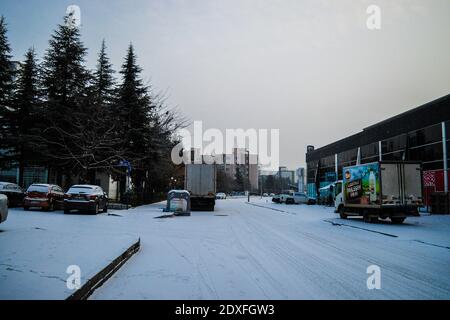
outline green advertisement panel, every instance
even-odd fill
[[[381,204],[380,193],[380,177],[379,164],[377,162],[373,163],[359,165],[343,168],[343,190],[346,204],[371,205],[377,205]]]

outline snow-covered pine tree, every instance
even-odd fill
[[[9,121],[11,127],[12,133],[11,137],[7,140],[10,147],[12,159],[17,162],[19,169],[19,184],[23,184],[23,177],[24,167],[31,164],[44,161],[42,156],[44,152],[45,146],[39,144],[39,141],[34,138],[43,130],[39,120],[41,118],[42,104],[41,97],[38,65],[34,48],[30,48],[25,55],[25,59],[18,70],[15,85],[14,99],[11,105],[12,110],[10,114]]]
[[[1,15],[0,20],[0,149],[3,150],[0,154],[0,158],[5,166],[6,162],[3,160],[6,160],[5,156],[8,147],[7,140],[11,134],[11,127],[9,121],[9,116],[11,105],[13,90],[14,70],[14,66],[11,60],[11,50],[7,36],[7,26],[5,18]]]
[[[46,107],[46,128],[43,137],[48,146],[48,156],[54,160],[52,162],[60,177],[62,171],[73,170],[79,162],[68,154],[66,150],[71,150],[75,143],[72,136],[79,128],[74,125],[73,119],[76,114],[82,112],[87,99],[90,75],[84,65],[87,50],[82,43],[79,28],[70,22],[72,21],[70,14],[64,17],[64,23],[59,25],[51,37],[43,62],[43,89]]]
[[[132,181],[137,190],[140,191],[143,184],[145,169],[151,159],[152,119],[154,116],[154,107],[151,102],[149,94],[149,88],[143,84],[143,81],[140,75],[142,70],[137,64],[133,46],[130,43],[124,63],[120,72],[122,76],[122,82],[119,87],[116,107],[115,110],[120,126],[117,132],[123,138],[122,143],[126,151],[127,160],[131,162],[134,169],[132,173]]]
[[[96,104],[107,108],[111,108],[115,100],[116,94],[116,85],[114,75],[114,71],[106,52],[106,45],[103,39],[100,51],[98,57],[96,69],[93,74],[93,91],[95,102]]]

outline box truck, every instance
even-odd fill
[[[216,164],[194,164],[186,164],[185,169],[185,189],[190,192],[191,210],[194,211],[214,211],[216,194]]]
[[[349,216],[363,216],[365,222],[375,222],[378,218],[385,219],[389,218],[394,224],[401,224],[409,216],[419,216],[419,207],[423,206],[422,174],[421,163],[413,162],[394,162],[383,161],[346,167],[343,168],[343,180],[335,183],[335,212],[339,213],[341,218],[345,219]]]

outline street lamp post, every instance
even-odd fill
[[[247,188],[248,198],[248,202],[250,202],[250,154],[249,150],[246,150],[246,155],[247,155],[246,159],[247,163],[247,184],[246,182]]]

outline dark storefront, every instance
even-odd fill
[[[381,160],[414,160],[423,162],[424,178],[424,187],[425,197],[434,191],[445,191],[444,180],[444,142],[447,150],[447,169],[450,164],[448,153],[450,149],[450,94],[443,97],[371,126],[356,134],[315,150],[309,146],[306,156],[308,193],[312,196],[316,194],[317,185],[321,187],[332,182],[335,176],[342,180],[342,167],[357,164],[358,158],[362,164]]]

